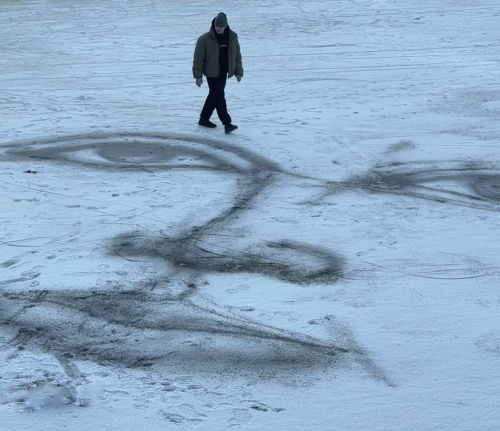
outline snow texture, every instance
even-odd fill
[[[246,1],[114,0],[106,1],[8,0],[0,2],[0,131],[0,430],[9,430],[283,430],[397,430],[492,431],[500,429],[500,233],[499,75],[500,5],[490,0],[401,0]],[[196,125],[208,87],[197,88],[190,73],[194,44],[220,10],[224,10],[241,43],[245,75],[241,83],[229,79],[226,92],[230,112],[239,129],[230,136],[220,127],[205,130]]]

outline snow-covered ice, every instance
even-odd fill
[[[486,0],[401,0],[245,1],[34,0],[0,2],[0,185],[0,430],[193,430],[472,430],[491,431],[500,429],[500,233],[499,74],[500,4]],[[225,95],[238,132],[226,136],[221,128],[203,131],[195,124],[208,88],[196,88],[190,72],[195,41],[220,9],[225,11],[240,40],[245,75],[241,83],[229,80]]]

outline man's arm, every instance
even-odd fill
[[[205,60],[206,53],[204,37],[200,37],[197,41],[194,53],[192,70],[193,76],[196,80],[196,84],[199,86],[202,84],[203,80],[202,81],[203,75],[203,71]]]
[[[236,38],[236,49],[237,47],[236,54],[236,64],[235,75],[238,81],[240,81],[243,76],[244,73],[242,63],[242,59],[239,42],[237,36]]]

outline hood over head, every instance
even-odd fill
[[[221,27],[225,27],[228,25],[227,16],[225,13],[221,12],[215,17],[214,22],[215,26]]]

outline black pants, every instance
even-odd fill
[[[207,82],[209,87],[209,93],[207,97],[203,108],[200,115],[200,120],[209,120],[214,110],[217,110],[218,117],[223,124],[226,125],[231,123],[231,118],[227,111],[227,106],[225,96],[226,76],[216,78],[207,78]]]

